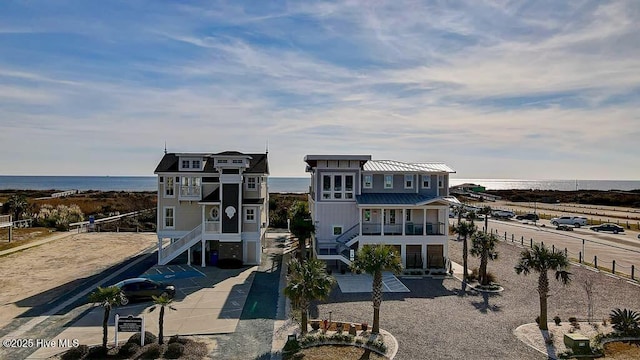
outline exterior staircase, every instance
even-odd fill
[[[199,225],[181,238],[162,249],[159,259],[158,264],[161,265],[167,265],[171,261],[181,254],[186,251],[192,246],[201,241],[202,237],[202,225]]]
[[[337,260],[341,261],[348,266],[351,265],[350,256],[350,250],[351,245],[355,244],[359,239],[359,222],[350,228],[346,231],[336,238],[335,249],[333,246],[327,254],[326,247],[324,252],[318,251],[318,258],[322,260]]]
[[[347,247],[349,247],[358,241],[359,233],[359,223],[357,223],[350,228],[339,236],[336,239],[337,242],[346,246]]]

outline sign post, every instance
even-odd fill
[[[118,346],[118,332],[140,332],[141,336],[141,346],[144,346],[145,335],[144,332],[144,317],[133,317],[131,314],[127,317],[120,317],[117,313],[115,316],[116,329],[115,327],[115,345]]]

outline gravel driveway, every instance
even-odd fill
[[[526,276],[516,274],[513,269],[518,260],[521,249],[513,245],[499,243],[499,259],[489,264],[489,271],[495,274],[498,282],[506,289],[503,293],[489,296],[470,291],[464,296],[460,296],[461,283],[452,277],[443,280],[431,279],[401,279],[411,291],[410,293],[385,293],[381,311],[381,327],[392,333],[400,343],[396,358],[401,360],[428,359],[543,359],[548,357],[528,347],[515,338],[513,330],[521,324],[534,322],[539,310],[538,295],[536,291],[537,274]],[[582,284],[587,277],[594,278],[595,318],[601,320],[615,307],[626,307],[640,311],[640,287],[629,284],[625,281],[578,267],[572,266],[570,270],[574,275],[574,281],[565,288],[553,280],[549,302],[549,318],[558,315],[564,320],[571,316],[586,318],[587,300]],[[371,293],[344,294],[336,287],[328,300],[312,308],[311,317],[327,318],[332,311],[332,321],[372,322]],[[461,243],[450,239],[449,247],[452,260],[461,263]],[[470,268],[478,267],[478,259],[470,257]]]

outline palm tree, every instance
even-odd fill
[[[352,269],[363,271],[373,276],[372,295],[374,314],[372,333],[379,334],[379,317],[380,307],[382,300],[382,271],[390,271],[398,275],[402,270],[402,261],[394,248],[390,246],[382,244],[383,245],[364,245],[357,253],[354,261],[351,265]]]
[[[549,281],[547,272],[551,270],[555,271],[555,278],[564,285],[570,282],[570,273],[566,270],[569,265],[569,261],[563,252],[553,252],[543,245],[534,244],[530,250],[524,250],[521,254],[519,262],[515,267],[516,273],[528,275],[531,271],[535,271],[539,273],[538,284],[537,290],[539,294],[540,305],[539,328],[542,330],[548,330],[547,323],[547,301],[549,289]]]
[[[306,243],[307,241],[315,231],[315,227],[311,222],[311,216],[308,210],[308,206],[306,202],[295,201],[291,209],[289,215],[291,219],[290,230],[293,235],[298,239],[298,259],[302,261],[302,260],[306,259]]]
[[[487,233],[488,229],[488,216],[492,213],[492,209],[489,205],[485,206],[480,210],[480,214],[483,214],[484,216],[485,224],[484,229],[484,233]]]
[[[29,204],[25,196],[20,194],[15,194],[8,198],[6,205],[13,216],[15,220],[19,220],[21,216],[28,208]]]
[[[165,294],[160,295],[162,296],[152,296],[154,304],[149,310],[149,312],[153,312],[158,306],[160,308],[159,319],[159,329],[158,342],[161,346],[163,343],[163,330],[164,320],[165,308],[169,308],[171,310],[177,310],[172,306],[170,305],[172,302],[174,300]]]
[[[473,217],[471,222],[461,221],[460,220],[454,230],[457,234],[463,238],[463,271],[462,292],[466,291],[466,287],[468,268],[468,245],[467,238],[473,235],[476,231],[475,225],[473,223]]]
[[[495,249],[498,239],[494,234],[482,233],[476,232],[472,237],[472,246],[470,252],[472,256],[480,257],[480,264],[479,273],[481,285],[489,285],[489,280],[487,274],[487,269],[488,261],[497,259],[498,255],[497,251]]]
[[[98,287],[94,292],[89,295],[89,301],[95,304],[98,304],[104,308],[103,323],[103,338],[102,345],[105,351],[107,347],[108,331],[108,321],[110,313],[112,307],[120,305],[124,297],[121,289],[115,286],[105,287],[107,288]]]
[[[290,274],[288,276],[288,283],[284,290],[284,294],[291,300],[293,308],[301,311],[301,331],[303,335],[307,333],[307,314],[310,303],[315,300],[324,300],[330,293],[332,288],[335,283],[335,279],[326,273],[325,264],[321,261],[316,259],[312,259],[301,261],[294,259],[289,263]]]

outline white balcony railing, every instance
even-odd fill
[[[220,233],[220,221],[206,221],[205,224],[205,233]]]
[[[183,198],[193,198],[200,199],[201,197],[201,187],[199,186],[180,186],[180,197]]]

